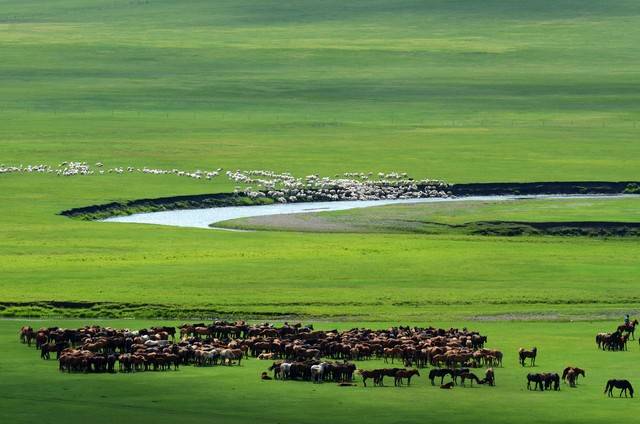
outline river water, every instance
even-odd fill
[[[512,201],[524,199],[578,199],[634,197],[634,195],[554,195],[510,196],[476,196],[449,198],[430,198],[363,201],[344,201],[293,203],[255,206],[222,207],[202,209],[188,209],[135,214],[104,219],[103,222],[113,222],[147,224],[163,225],[183,227],[218,229],[210,225],[226,220],[259,216],[344,210],[394,204],[458,202],[483,201]]]

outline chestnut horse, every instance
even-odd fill
[[[528,351],[521,347],[518,351],[520,364],[524,367],[525,365],[525,360],[528,358],[532,359],[531,360],[531,366],[535,366],[535,361],[537,354],[537,348],[533,347],[531,351]]]
[[[639,323],[637,319],[634,319],[634,320],[628,323],[623,324],[617,327],[617,331],[623,333],[621,332],[625,332],[628,333],[631,337],[631,339],[635,339],[634,335],[635,329],[635,328],[638,324]]]
[[[407,384],[409,387],[411,379],[414,375],[419,376],[421,375],[417,369],[413,369],[411,370],[398,370],[395,375],[394,380],[394,385],[397,386],[402,386],[402,380],[406,378],[407,380]]]
[[[361,376],[362,376],[363,382],[364,387],[367,387],[366,382],[366,380],[370,378],[373,379],[374,385],[374,386],[379,385],[380,378],[381,374],[381,370],[362,370],[362,369],[358,371]]]
[[[564,369],[562,376],[562,380],[568,382],[571,387],[576,387],[577,378],[581,375],[586,378],[585,370],[577,367],[573,367],[569,366]]]

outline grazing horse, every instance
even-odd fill
[[[612,392],[614,388],[621,389],[620,398],[624,392],[626,398],[627,396],[627,390],[632,399],[634,391],[632,386],[628,380],[622,380],[610,379],[606,384],[604,391],[604,393],[607,393],[609,397],[613,396]]]
[[[531,366],[535,366],[535,361],[537,354],[537,348],[533,347],[531,351],[528,351],[521,347],[518,351],[520,364],[524,367],[525,365],[525,360],[528,358],[532,359],[531,360]]]
[[[617,327],[617,331],[621,333],[625,332],[631,336],[631,339],[635,339],[634,335],[635,329],[635,328],[638,324],[639,323],[637,319],[635,319],[631,322],[627,323],[621,325]]]
[[[569,366],[564,369],[562,376],[562,380],[568,382],[571,387],[576,387],[577,378],[581,375],[584,377],[586,377],[584,369]]]
[[[411,370],[400,370],[395,374],[394,381],[394,385],[397,386],[402,386],[402,380],[406,378],[407,380],[407,386],[411,385],[410,384],[411,379],[414,375],[419,376],[421,375],[417,369],[413,369]]]
[[[495,377],[493,368],[488,368],[485,373],[485,378],[482,380],[483,384],[489,384],[489,386],[495,386]]]
[[[560,390],[560,376],[556,373],[543,373],[543,378],[546,391],[552,388],[555,392],[556,391]]]
[[[533,390],[537,390],[538,386],[542,392],[543,390],[544,392],[544,377],[542,374],[536,373],[531,373],[527,374],[527,389],[531,391],[531,382],[535,383],[534,388]]]
[[[460,375],[461,380],[461,384],[464,388],[465,386],[465,380],[468,379],[471,381],[471,387],[473,387],[473,383],[474,381],[478,384],[484,384],[484,381],[481,381],[475,374],[470,372],[467,372]]]
[[[453,374],[451,370],[447,369],[433,369],[431,370],[430,370],[428,378],[430,379],[432,385],[435,385],[434,380],[437,376],[441,378],[441,386],[443,383],[444,377],[448,375],[452,377],[453,379]]]

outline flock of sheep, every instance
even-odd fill
[[[373,173],[346,173],[342,175],[337,175],[333,178],[316,175],[308,175],[303,178],[295,177],[289,173],[276,173],[269,171],[227,171],[227,175],[231,180],[248,185],[243,191],[250,198],[269,197],[280,203],[314,201],[369,200],[422,198],[433,197],[449,197],[448,184],[442,181],[426,179],[422,180],[415,180],[408,177],[406,173],[378,173],[375,179]],[[240,191],[240,187],[236,187],[236,192]]]
[[[388,173],[368,173],[348,172],[341,175],[337,174],[332,178],[309,175],[302,178],[296,177],[289,173],[280,173],[264,170],[247,170],[226,171],[226,176],[232,181],[243,184],[244,188],[240,186],[235,187],[235,193],[242,193],[251,198],[269,198],[281,203],[289,203],[315,201],[368,200],[425,198],[432,197],[450,197],[449,185],[443,181],[430,179],[414,180],[405,173],[394,172]],[[51,174],[61,176],[79,176],[113,174],[138,173],[153,175],[172,175],[200,180],[211,180],[221,174],[222,168],[207,171],[198,169],[194,171],[143,167],[117,167],[107,168],[100,162],[91,165],[85,162],[68,161],[52,166],[45,164],[10,166],[0,164],[0,174],[27,173]]]
[[[192,171],[188,171],[177,169],[171,169],[151,168],[145,167],[141,168],[129,166],[127,167],[121,167],[105,168],[103,163],[97,162],[93,166],[85,162],[64,161],[56,166],[52,166],[44,164],[11,166],[0,164],[0,174],[21,173],[29,173],[52,174],[60,176],[80,176],[95,175],[114,174],[137,173],[156,175],[173,175],[198,179],[205,179],[210,180],[219,175],[222,170],[221,168],[209,171],[198,170]]]

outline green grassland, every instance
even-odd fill
[[[640,94],[635,83],[640,66],[638,17],[640,6],[634,0],[612,2],[555,0],[519,1],[348,1],[187,1],[73,0],[55,1],[0,1],[0,72],[3,82],[0,93],[2,162],[16,163],[71,160],[128,162],[122,165],[264,168],[298,173],[395,170],[457,182],[478,181],[633,179],[639,166]]]
[[[599,198],[581,199],[569,198],[548,200],[534,199],[499,201],[473,201],[438,203],[426,203],[395,205],[339,211],[256,217],[230,220],[215,224],[216,227],[256,230],[279,230],[325,232],[382,232],[387,233],[404,232],[446,234],[455,231],[455,226],[482,221],[535,222],[579,222],[590,221],[613,222],[640,222],[640,197],[610,198]]]
[[[0,1],[0,162],[9,165],[75,160],[136,167],[256,169],[327,175],[351,171],[405,171],[417,178],[439,178],[451,182],[522,181],[637,180],[640,167],[640,91],[636,83],[640,72],[640,3],[630,1],[390,1],[128,0]],[[255,316],[320,318],[329,322],[431,322],[465,322],[490,334],[491,345],[512,353],[519,345],[537,344],[542,353],[540,368],[557,370],[569,362],[588,367],[588,377],[579,389],[539,394],[523,392],[522,374],[511,355],[495,391],[486,388],[448,392],[427,387],[423,378],[413,389],[354,390],[327,385],[260,383],[257,378],[264,365],[251,360],[239,370],[211,369],[125,376],[63,376],[17,342],[18,321],[0,321],[0,422],[202,421],[203,415],[221,421],[316,422],[329,410],[335,422],[353,422],[362,416],[373,422],[475,421],[580,422],[628,418],[633,411],[627,402],[605,400],[600,390],[608,377],[638,378],[633,366],[636,352],[604,354],[595,350],[592,334],[612,323],[504,322],[500,320],[620,319],[621,313],[640,309],[638,240],[543,237],[483,237],[448,234],[327,234],[268,231],[249,233],[77,221],[57,215],[61,210],[118,200],[231,191],[234,185],[221,176],[210,183],[175,177],[131,174],[63,178],[50,175],[0,175],[0,316],[83,316],[92,322],[104,316],[130,317],[189,316]],[[582,205],[574,215],[632,220],[637,215],[631,202]],[[498,205],[469,210],[476,217],[502,213]],[[51,305],[51,301],[95,303],[73,309]],[[465,219],[467,212],[450,210],[453,219]],[[528,216],[528,211],[510,211],[512,216]]]
[[[596,347],[593,339],[596,332],[612,328],[617,322],[549,323],[515,323],[442,322],[442,326],[467,325],[488,335],[488,345],[504,351],[504,366],[496,368],[496,387],[458,387],[450,391],[431,386],[427,377],[429,369],[421,370],[421,376],[413,380],[411,387],[394,388],[391,380],[382,388],[363,387],[358,376],[356,387],[337,387],[334,383],[316,384],[305,382],[260,381],[259,376],[272,362],[253,359],[244,360],[241,367],[182,367],[177,371],[109,375],[101,374],[60,374],[55,360],[42,361],[37,351],[18,342],[17,332],[22,321],[0,322],[0,355],[4,358],[0,369],[2,373],[0,420],[17,424],[34,422],[46,417],[48,422],[79,422],[110,423],[115,421],[200,423],[204,418],[221,422],[285,422],[308,423],[320,422],[351,423],[365,418],[370,423],[477,422],[511,423],[516,421],[575,423],[628,420],[637,410],[636,399],[609,399],[601,392],[609,378],[626,378],[637,385],[640,377],[637,365],[638,346],[635,341],[630,343],[628,352],[601,352]],[[534,392],[526,390],[526,373],[531,372],[560,372],[567,365],[579,366],[586,369],[586,375],[574,390],[563,383],[560,392]],[[517,362],[516,350],[520,347],[536,345],[539,350],[536,368],[522,368]],[[117,327],[139,328],[159,321],[106,321],[101,324]],[[385,328],[389,323],[359,323],[318,324],[322,328],[350,328],[355,325]],[[30,322],[37,327],[55,323],[72,328],[97,320]],[[371,369],[385,366],[382,360],[357,362],[358,368]]]
[[[300,2],[290,5],[273,2],[150,1],[38,2],[0,2],[1,18],[1,161],[8,164],[81,160],[105,162],[107,166],[154,166],[189,168],[259,168],[326,175],[347,171],[406,170],[416,177],[436,177],[453,181],[612,180],[637,179],[639,94],[631,83],[637,72],[637,15],[640,9],[636,2],[500,2],[348,2]],[[622,307],[637,307],[638,244],[634,241],[530,238],[422,237],[416,235],[250,234],[73,221],[57,215],[61,210],[116,200],[228,191],[234,188],[223,176],[212,182],[133,174],[67,178],[37,175],[2,175],[0,211],[0,292],[4,315],[154,315],[161,309],[177,312],[192,305],[230,314],[277,314],[360,319],[410,318],[432,313],[453,317],[502,313],[616,313]],[[30,304],[49,301],[93,301],[139,305],[131,309],[62,311]]]

